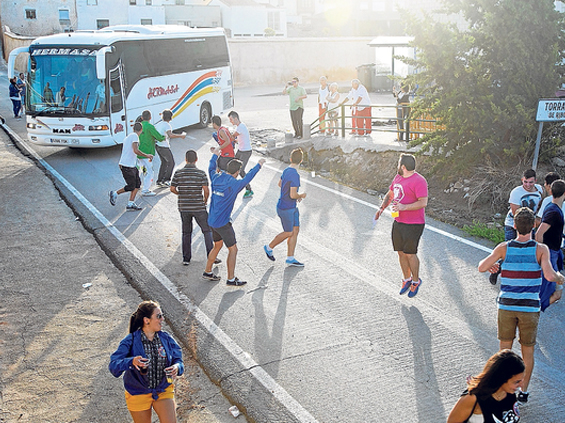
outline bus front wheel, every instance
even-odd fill
[[[205,128],[206,127],[210,124],[211,120],[211,109],[210,104],[206,103],[201,106],[200,113],[200,120],[199,124],[201,128]]]

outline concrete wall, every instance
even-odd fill
[[[23,36],[17,35],[11,32],[9,28],[5,26],[3,31],[4,35],[4,58],[7,64],[10,52],[16,48],[30,45],[31,43],[36,37]],[[27,68],[27,60],[29,55],[26,53],[18,55],[15,65],[15,69],[19,72],[26,72]]]
[[[327,75],[331,81],[343,81],[358,77],[356,67],[363,64],[374,63],[375,59],[375,49],[367,45],[372,38],[301,38],[235,39],[231,38],[229,42],[233,68],[235,86],[266,85],[274,85],[281,86],[294,76],[299,76],[301,83],[312,82],[317,82],[321,75]]]

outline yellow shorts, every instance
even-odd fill
[[[129,411],[143,411],[151,409],[154,402],[159,401],[165,399],[174,399],[174,385],[172,384],[167,387],[165,391],[159,394],[157,400],[152,399],[152,394],[148,394],[132,395],[125,391],[125,395],[127,407]]]

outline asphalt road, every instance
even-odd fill
[[[233,216],[239,250],[236,275],[249,283],[241,289],[225,287],[225,265],[218,266],[222,281],[216,284],[201,279],[205,258],[203,239],[196,229],[192,264],[183,267],[180,249],[180,220],[176,207],[176,197],[162,189],[156,197],[139,199],[144,210],[139,213],[125,213],[126,198],[121,196],[116,207],[109,205],[107,191],[124,185],[117,164],[121,147],[97,150],[31,147],[77,190],[224,333],[308,413],[319,422],[443,422],[465,386],[465,375],[479,373],[487,358],[497,350],[495,299],[499,289],[490,285],[486,276],[478,273],[475,266],[487,253],[478,244],[464,243],[450,234],[461,235],[458,231],[429,219],[420,246],[422,287],[414,300],[397,294],[401,275],[390,241],[391,218],[387,214],[372,228],[372,218],[379,199],[301,171],[302,189],[309,195],[300,205],[301,227],[296,256],[307,265],[302,269],[284,266],[285,246],[275,249],[276,263],[265,258],[262,248],[281,229],[275,210],[278,193],[277,182],[286,164],[270,159],[252,183],[255,197],[248,201],[237,199]],[[541,318],[536,351],[536,366],[530,388],[530,403],[522,409],[523,422],[563,422],[565,375],[563,303],[551,307]],[[237,108],[243,120],[253,125],[280,122],[279,129],[289,127],[283,97],[262,97],[241,89],[236,95],[244,109]],[[190,129],[186,140],[171,142],[176,162],[181,164],[185,150],[191,148],[199,151],[199,168],[207,169],[212,129]],[[12,120],[8,123],[25,139],[24,123]],[[234,385],[228,395],[237,396],[242,385]],[[218,354],[216,366],[221,370],[223,357]],[[7,103],[3,100],[0,109],[6,117]],[[7,92],[7,83],[3,80],[0,88]],[[253,166],[260,156],[252,156]],[[212,350],[201,354],[215,355]],[[219,255],[225,260],[226,250]]]

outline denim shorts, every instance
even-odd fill
[[[299,220],[299,211],[297,207],[289,209],[281,209],[277,207],[277,213],[281,221],[283,228],[283,232],[292,232],[294,227],[300,227]]]

